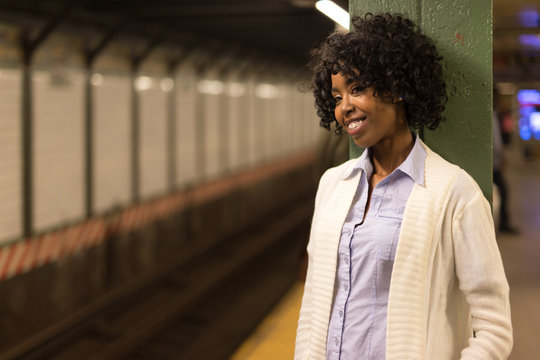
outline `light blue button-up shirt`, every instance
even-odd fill
[[[369,210],[363,222],[369,187],[368,182],[374,168],[369,157],[370,148],[359,157],[352,171],[362,172],[356,193],[343,227],[339,246],[334,299],[332,307],[327,338],[326,356],[328,360],[347,360],[351,359],[385,360],[386,343],[387,305],[391,276],[404,209],[415,182],[424,186],[424,167],[426,152],[414,135],[415,143],[410,153],[404,162],[373,189]]]

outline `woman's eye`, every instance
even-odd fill
[[[360,86],[354,86],[351,91],[354,94],[358,94],[364,91],[365,88]]]
[[[342,98],[340,96],[336,96],[335,98],[334,96],[334,102],[336,105],[340,103]]]

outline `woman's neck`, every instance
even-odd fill
[[[406,132],[402,132],[400,136],[393,137],[373,146],[371,150],[371,160],[374,167],[374,174],[383,178],[392,173],[408,156],[414,145],[413,137],[407,127]]]

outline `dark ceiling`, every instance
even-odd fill
[[[12,22],[37,34],[44,29],[66,26],[91,36],[94,43],[111,36],[118,40],[135,38],[134,44],[145,43],[136,40],[141,37],[153,39],[160,43],[199,48],[212,54],[232,50],[240,57],[244,54],[273,62],[277,61],[299,66],[306,64],[309,49],[322,41],[334,28],[334,23],[315,9],[315,0],[0,0],[0,21]],[[493,0],[493,33],[494,75],[496,80],[525,80],[538,79],[540,75],[540,47],[524,48],[518,40],[522,34],[537,34],[538,25],[525,29],[519,20],[524,8],[538,12],[538,5],[533,5],[530,0]],[[348,0],[333,0],[345,9],[348,9]]]
[[[179,43],[189,40],[193,45],[201,48],[218,46],[223,49],[228,47],[296,65],[300,65],[306,63],[308,50],[323,40],[335,27],[333,22],[314,8],[315,0],[70,0],[0,0],[0,16],[3,21],[12,19],[13,15],[22,19],[26,26],[33,26],[29,19],[40,22],[43,28],[52,23],[82,27],[91,27],[106,34],[112,28],[120,29],[115,36],[130,35],[160,37],[160,42]],[[348,10],[348,0],[334,0],[345,9]]]

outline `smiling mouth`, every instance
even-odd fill
[[[351,121],[346,125],[348,129],[353,130],[357,128],[365,121],[366,117],[365,116]]]

